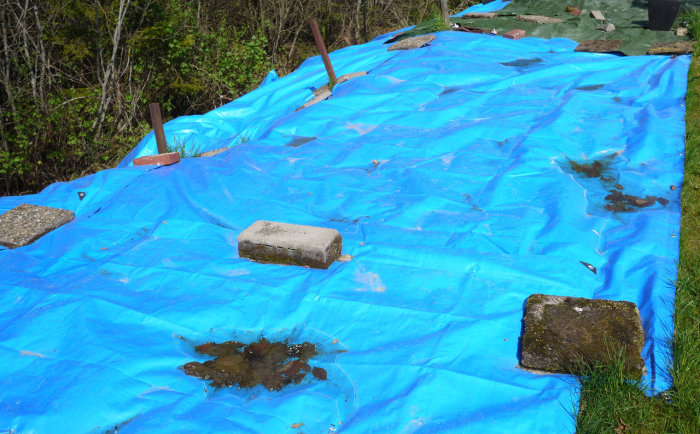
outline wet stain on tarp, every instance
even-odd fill
[[[236,385],[240,388],[250,388],[261,385],[270,390],[279,390],[291,384],[299,384],[310,372],[317,380],[327,380],[327,374],[324,368],[309,366],[309,360],[318,354],[316,346],[308,341],[301,344],[290,344],[286,341],[282,342],[271,342],[264,338],[247,345],[236,341],[229,341],[218,344],[212,342],[203,344],[195,347],[196,352],[216,358],[200,363],[195,361],[187,363],[181,368],[186,374],[206,380],[214,387],[230,387]]]
[[[629,212],[634,211],[638,208],[643,208],[652,206],[658,203],[665,207],[669,202],[668,200],[662,197],[646,195],[644,198],[632,195],[624,194],[619,190],[611,190],[609,195],[604,198],[608,202],[605,206],[605,209],[615,212]]]
[[[371,217],[369,216],[362,216],[354,219],[346,218],[331,218],[330,221],[335,222],[344,223],[348,223],[357,224],[361,219],[365,218],[369,219]]]
[[[589,85],[577,87],[574,89],[585,91],[593,91],[598,90],[604,87],[604,85],[602,84],[599,84],[595,85]]]
[[[502,62],[501,64],[505,66],[514,67],[528,67],[533,65],[538,64],[543,62],[543,59],[539,58],[533,58],[529,59],[518,59],[513,61],[507,62]]]
[[[316,139],[318,137],[313,137],[295,136],[291,141],[286,144],[286,146],[297,148]]]

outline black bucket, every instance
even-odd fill
[[[667,31],[670,30],[678,14],[682,0],[649,0],[648,10],[649,24],[649,28],[653,30]]]

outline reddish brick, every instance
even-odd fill
[[[180,154],[177,152],[171,152],[167,153],[160,154],[141,157],[132,161],[135,166],[142,165],[169,165],[180,162]]]
[[[522,38],[526,36],[526,31],[521,29],[514,29],[509,31],[502,34],[503,37],[510,39],[516,40]]]

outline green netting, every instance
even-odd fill
[[[644,55],[655,42],[688,41],[688,37],[675,35],[674,31],[654,31],[648,29],[647,0],[612,0],[608,1],[594,0],[515,0],[498,12],[499,17],[490,19],[478,18],[453,18],[452,22],[468,27],[473,27],[490,30],[495,29],[500,34],[516,28],[526,30],[527,36],[543,38],[565,37],[576,41],[613,39],[622,41],[621,52],[627,55]],[[562,19],[562,23],[544,24],[537,24],[514,20],[517,15],[540,15]],[[613,23],[616,29],[607,33],[596,29],[600,22],[589,16],[591,10],[600,10],[604,15],[607,23]],[[405,37],[430,32],[435,23],[429,21],[420,25],[403,35]],[[567,13],[567,5],[577,6],[584,12],[579,16]],[[676,25],[682,20],[677,17]]]

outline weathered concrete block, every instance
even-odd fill
[[[142,165],[169,165],[180,162],[180,154],[177,152],[169,152],[171,153],[166,153],[147,156],[141,157],[132,161],[135,166]]]
[[[427,45],[435,39],[436,39],[435,35],[431,34],[427,34],[429,35],[424,35],[406,38],[392,45],[388,49],[388,51],[401,50],[407,50],[411,49],[420,48]]]
[[[596,28],[597,30],[601,30],[605,32],[611,32],[615,30],[615,26],[611,23],[605,23],[607,24],[597,26]]]
[[[564,21],[561,19],[544,16],[536,15],[520,15],[515,17],[515,20],[531,23],[542,24],[560,23]]]
[[[0,216],[0,244],[12,249],[30,244],[47,233],[73,220],[74,216],[73,211],[49,207],[25,204],[21,204]]]
[[[595,10],[590,12],[590,17],[600,21],[605,21],[605,19],[604,15],[599,11]]]
[[[597,363],[608,363],[612,354],[624,347],[625,356],[627,367],[632,374],[641,375],[644,369],[641,351],[644,345],[644,334],[638,309],[634,303],[629,302],[591,299],[534,294],[527,299],[524,318],[521,365],[526,368],[552,372],[573,373],[581,373],[586,364]]]
[[[526,36],[526,31],[521,29],[514,29],[509,31],[502,34],[503,37],[510,39],[516,40],[522,38]]]
[[[654,43],[651,47],[648,52],[649,55],[662,55],[667,54],[675,55],[688,54],[693,52],[694,41],[678,41],[676,42],[664,42]]]
[[[675,31],[676,36],[687,36],[688,34],[688,29],[685,27],[678,27]]]
[[[581,41],[574,51],[579,52],[595,52],[600,53],[615,52],[619,51],[622,45],[622,40],[586,40],[585,41]]]
[[[326,269],[340,256],[342,249],[342,238],[339,232],[333,229],[301,225],[264,221],[260,220],[255,222],[241,233],[238,237],[239,256],[262,262],[305,266],[316,268]]]
[[[498,17],[498,13],[493,12],[481,13],[475,12],[477,13],[468,13],[463,15],[462,18],[465,19],[487,19],[496,18]]]

